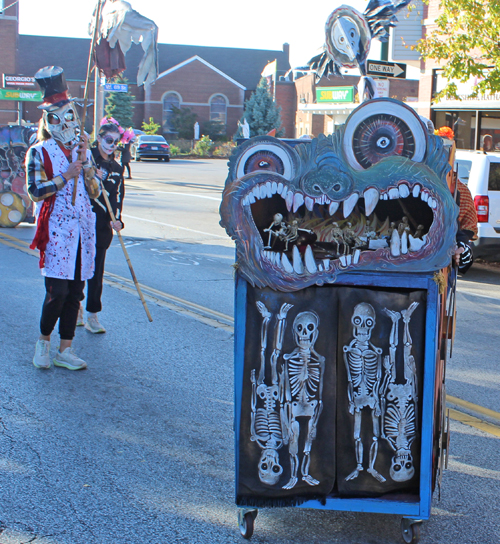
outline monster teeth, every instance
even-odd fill
[[[271,192],[272,194],[276,194],[278,191],[278,186],[277,182],[273,181],[271,184]]]
[[[399,192],[400,197],[405,198],[406,198],[410,195],[410,191],[409,186],[403,183],[398,186]]]
[[[420,195],[421,186],[417,184],[413,187],[412,194],[414,198],[416,198]]]
[[[347,259],[345,255],[343,255],[339,258],[341,266],[345,268],[346,266],[347,268]]]
[[[309,272],[313,274],[317,272],[318,269],[315,261],[314,256],[312,249],[310,245],[309,244],[306,248],[304,259],[306,267]]]
[[[293,257],[293,268],[296,273],[300,275],[304,273],[304,267],[300,253],[296,245],[295,247],[294,245],[292,253]]]
[[[391,236],[390,247],[391,255],[395,257],[400,256],[401,254],[401,240],[398,232],[397,229],[394,229]]]
[[[401,237],[401,252],[404,256],[405,255],[408,253],[408,234],[405,229],[402,234]]]
[[[285,253],[283,253],[281,258],[282,264],[282,266],[287,273],[291,273],[295,270],[294,269],[288,258]]]
[[[266,188],[267,197],[270,198],[273,196],[272,190],[272,186],[271,182],[266,182],[265,186]]]
[[[300,193],[296,193],[293,198],[293,213],[295,213],[298,209],[304,202],[304,198],[302,194]]]
[[[305,202],[306,208],[310,211],[312,211],[314,206],[314,200],[311,198],[307,196],[305,198]]]
[[[340,204],[339,202],[331,202],[331,204],[329,206],[329,212],[330,216],[334,215],[338,209]]]
[[[433,198],[429,197],[428,201],[428,205],[433,209],[435,209],[437,206],[437,200]]]
[[[259,186],[259,197],[260,199],[264,199],[267,198],[268,194],[266,184],[263,184]]]
[[[359,194],[353,193],[344,201],[343,210],[344,218],[346,218],[350,215],[354,208],[359,198]]]
[[[292,191],[289,191],[287,192],[285,202],[286,202],[286,206],[289,212],[291,211],[294,199],[294,196]]]
[[[281,195],[283,191],[284,185],[282,182],[279,182],[277,186],[277,193]]]
[[[248,196],[249,195],[245,196],[242,203],[243,203],[243,206],[245,206],[249,205],[249,198]]]
[[[260,188],[259,186],[255,186],[252,191],[253,196],[254,194],[255,199],[259,200],[260,198]]]
[[[256,200],[254,195],[255,194],[251,193],[247,196],[248,200],[248,203],[251,204],[255,203]]]
[[[354,264],[358,264],[361,252],[359,249],[355,249],[354,253],[353,262]]]
[[[330,267],[330,259],[323,259],[323,265],[325,270],[328,270]]]
[[[421,193],[421,200],[425,202],[427,202],[429,197],[429,193],[427,191],[423,190]]]
[[[382,200],[388,200],[389,198],[387,193],[383,193],[381,196]]]
[[[420,250],[425,245],[427,236],[426,234],[423,238],[424,239],[414,238],[410,233],[409,238],[409,248],[410,252],[415,252]]]
[[[399,191],[397,188],[390,188],[388,192],[389,199],[399,199],[400,196]]]
[[[380,196],[377,190],[373,188],[369,188],[364,192],[365,208],[365,213],[367,217],[371,215],[377,204],[379,200]]]

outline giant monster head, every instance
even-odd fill
[[[446,184],[446,174],[450,169],[441,139],[428,133],[415,111],[394,99],[376,99],[364,103],[352,112],[345,124],[331,136],[322,136],[294,148],[279,140],[265,135],[251,139],[236,149],[231,158],[221,206],[221,224],[236,242],[239,272],[253,285],[287,291],[294,291],[316,284],[334,283],[345,271],[426,272],[438,270],[448,265],[455,246],[458,208]],[[278,226],[274,220],[278,213],[284,218]]]

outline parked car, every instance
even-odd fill
[[[476,151],[456,150],[455,163],[458,170],[458,178],[467,185],[473,197],[478,217],[478,240],[474,242],[473,252],[475,257],[488,258],[496,258],[500,261],[500,153],[493,152],[487,153]]]
[[[169,145],[163,136],[157,135],[139,135],[133,142],[131,150],[134,160],[139,161],[145,158],[156,158],[161,161],[169,162],[170,158],[170,149]]]

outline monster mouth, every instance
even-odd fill
[[[259,233],[261,262],[290,275],[315,274],[349,268],[372,260],[375,254],[391,260],[407,260],[420,257],[431,249],[432,244],[434,219],[439,212],[439,200],[433,191],[419,182],[400,181],[383,189],[369,186],[362,194],[353,192],[342,201],[334,201],[324,194],[313,197],[276,179],[254,184],[242,198],[244,212],[250,223]]]

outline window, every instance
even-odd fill
[[[225,126],[226,124],[226,117],[227,105],[225,97],[221,95],[216,95],[210,99],[210,120],[216,122],[220,123]]]
[[[488,186],[488,190],[500,191],[500,163],[491,162],[490,165],[489,181]]]
[[[180,95],[174,92],[169,92],[164,96],[163,103],[163,132],[176,132],[174,128],[171,123],[172,118],[173,114],[172,108],[180,108],[181,100]]]

